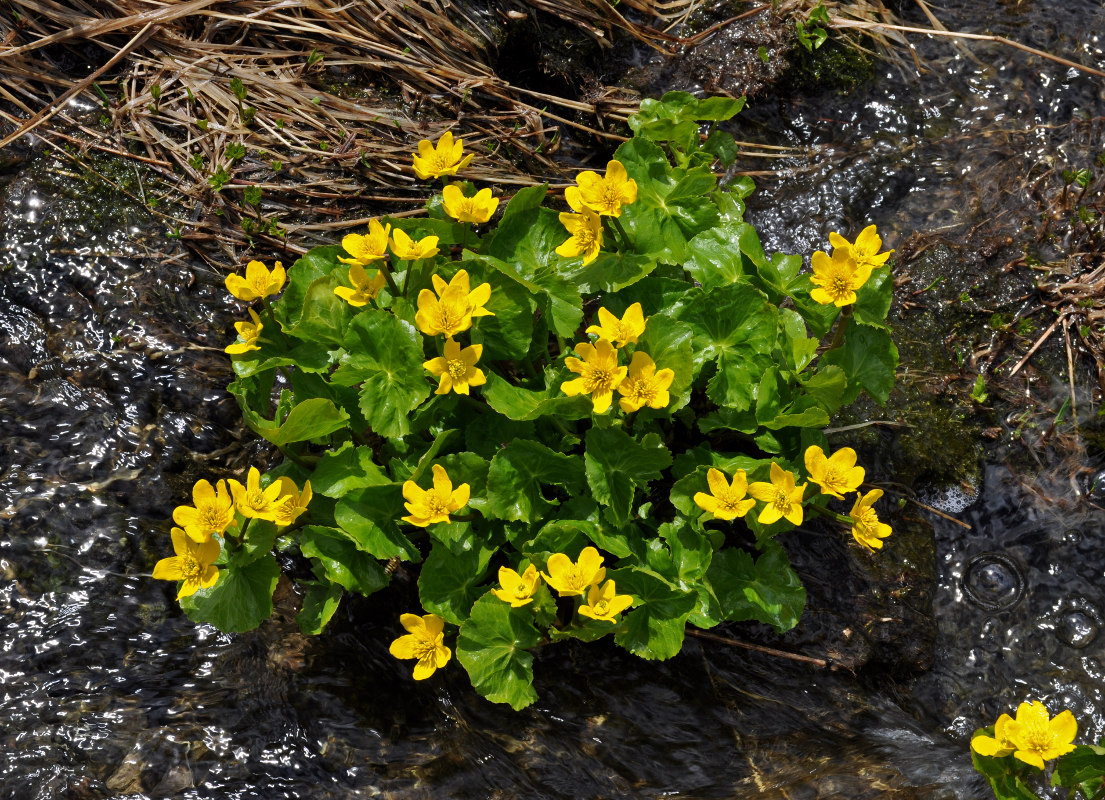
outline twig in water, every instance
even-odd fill
[[[837,669],[840,667],[829,659],[815,658],[737,640],[692,628],[687,628],[686,633],[693,636],[774,656],[809,664],[823,668]]]

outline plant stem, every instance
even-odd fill
[[[623,249],[628,251],[633,249],[631,241],[620,221],[618,217],[611,216],[610,219],[613,226],[617,231],[620,237]]]
[[[394,297],[398,297],[402,296],[391,274],[390,268],[386,261],[379,268],[383,274],[389,289]]]

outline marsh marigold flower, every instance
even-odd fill
[[[255,300],[279,293],[283,287],[286,279],[286,273],[281,262],[275,262],[273,269],[269,271],[261,261],[253,260],[246,265],[246,272],[244,277],[237,274],[228,275],[225,279],[225,285],[228,291],[236,298],[245,302],[251,302]]]
[[[857,498],[850,514],[852,522],[852,534],[856,541],[871,550],[880,549],[883,545],[882,539],[891,535],[892,530],[891,526],[879,521],[877,514],[872,506],[883,494],[882,490],[874,489],[863,495],[857,494]]]
[[[857,302],[856,292],[868,281],[872,268],[868,265],[859,265],[848,249],[836,248],[831,256],[818,250],[812,254],[813,274],[810,281],[817,287],[810,292],[811,299],[820,304],[841,307]]]
[[[737,469],[730,484],[723,472],[715,468],[709,468],[707,478],[710,494],[699,492],[695,494],[694,501],[699,507],[710,513],[717,519],[727,521],[744,516],[757,503],[753,497],[746,498],[748,487],[746,472],[742,469]]]
[[[313,494],[309,480],[305,481],[302,493],[294,482],[286,476],[279,476],[276,481],[279,486],[274,522],[279,526],[285,526],[293,524],[299,516],[306,511]]]
[[[159,580],[181,581],[177,599],[193,595],[198,589],[211,587],[217,582],[219,571],[214,565],[221,551],[220,543],[214,539],[196,543],[182,528],[174,527],[170,532],[175,555],[158,561],[153,570],[152,577]]]
[[[459,485],[454,491],[450,478],[442,465],[434,464],[432,468],[433,478],[433,487],[425,490],[409,479],[403,484],[402,491],[406,508],[409,513],[403,520],[419,527],[425,527],[438,522],[450,523],[450,514],[457,511],[468,503],[470,495],[470,487],[467,483]]]
[[[598,338],[608,339],[618,347],[631,343],[637,343],[639,336],[644,332],[646,322],[643,312],[641,303],[636,302],[628,307],[620,319],[604,307],[600,307],[597,315],[600,324],[587,327],[586,332],[596,334]]]
[[[440,378],[435,394],[446,394],[452,391],[460,394],[469,395],[471,386],[479,386],[486,383],[486,377],[482,370],[474,366],[482,354],[482,345],[476,344],[463,348],[450,337],[444,344],[444,355],[424,362],[423,366],[435,376]]]
[[[369,231],[368,235],[354,234],[348,234],[342,238],[341,246],[352,257],[348,258],[337,256],[340,262],[352,265],[366,266],[375,261],[385,258],[388,250],[389,236],[391,229],[390,223],[383,225],[376,219],[371,219],[369,223]]]
[[[250,467],[247,476],[247,481],[245,485],[234,479],[228,481],[234,499],[235,509],[245,517],[275,521],[281,492],[281,485],[279,481],[274,481],[267,487],[262,489],[260,485],[260,471],[255,467]]]
[[[224,352],[233,355],[240,355],[250,351],[261,350],[257,342],[264,327],[254,309],[247,309],[253,322],[243,321],[234,323],[235,328],[242,341],[234,343],[224,348]]]
[[[393,254],[401,260],[410,261],[433,257],[439,253],[438,243],[439,236],[428,236],[416,241],[411,238],[407,233],[397,227],[392,233],[389,245]]]
[[[857,490],[865,476],[865,469],[856,465],[857,456],[853,449],[845,447],[827,457],[821,447],[814,445],[806,449],[804,457],[805,465],[811,481],[819,485],[822,494],[831,495],[844,500],[843,494]]]
[[[807,483],[796,486],[795,477],[792,472],[783,469],[773,460],[770,472],[771,482],[755,482],[748,486],[748,494],[766,504],[756,520],[763,524],[771,524],[784,517],[794,525],[801,525],[803,518],[802,500]]]
[[[480,189],[473,197],[466,197],[458,186],[453,183],[444,187],[442,193],[442,202],[444,211],[451,217],[462,223],[482,224],[488,221],[496,211],[500,200],[492,196],[491,188]]]
[[[531,603],[534,595],[540,583],[540,578],[536,566],[531,563],[521,575],[514,570],[504,566],[499,568],[498,577],[501,589],[490,589],[495,596],[514,607],[520,607]]]
[[[1073,740],[1077,733],[1077,723],[1070,710],[1065,710],[1051,719],[1046,708],[1041,702],[1033,701],[1019,704],[1009,735],[1016,748],[1014,752],[1015,758],[1040,769],[1044,769],[1044,762],[1057,758],[1076,749]]]
[[[593,584],[599,583],[605,578],[606,570],[602,565],[603,558],[594,547],[588,546],[582,550],[577,562],[573,562],[565,553],[557,553],[550,556],[547,563],[548,573],[541,573],[546,583],[557,591],[561,597],[580,596]]]
[[[435,146],[428,140],[421,140],[418,145],[418,153],[412,155],[414,172],[419,179],[426,180],[451,175],[456,175],[459,170],[468,166],[473,158],[473,153],[462,158],[463,140],[459,139],[454,140],[452,132],[446,131]]]
[[[587,343],[578,343],[573,350],[583,358],[567,357],[565,362],[568,369],[581,377],[561,383],[561,391],[570,396],[585,394],[591,395],[594,413],[603,413],[610,407],[614,389],[625,379],[628,369],[617,365],[617,351],[607,339],[599,339],[594,345]]]
[[[177,506],[173,513],[173,520],[196,542],[206,542],[215,534],[223,534],[234,522],[234,504],[225,480],[220,480],[215,488],[207,479],[200,479],[193,487],[193,506]]]
[[[414,680],[422,680],[428,678],[438,669],[444,666],[451,659],[451,650],[443,644],[444,619],[436,615],[428,614],[421,616],[413,614],[402,614],[400,618],[401,623],[408,633],[393,641],[389,649],[390,654],[399,659],[416,659],[413,675]]]
[[[616,386],[618,393],[623,396],[619,399],[619,407],[627,413],[634,412],[645,406],[655,409],[665,408],[670,401],[669,388],[674,378],[674,371],[666,368],[657,371],[655,363],[649,355],[641,351],[635,351],[630,362],[626,377]]]
[[[599,621],[616,622],[616,616],[629,607],[633,601],[633,597],[629,595],[616,595],[615,581],[611,579],[600,586],[597,582],[588,587],[586,602],[579,607],[579,614]]]
[[[610,160],[604,177],[592,171],[581,172],[577,177],[577,186],[569,187],[565,190],[565,198],[572,207],[577,210],[584,206],[599,214],[617,217],[622,213],[622,206],[632,204],[637,198],[637,183],[629,177],[625,168],[618,160]]]
[[[835,249],[844,249],[849,251],[859,267],[867,266],[873,269],[883,266],[894,251],[893,249],[879,254],[882,244],[881,238],[877,233],[875,225],[870,225],[861,232],[853,244],[838,233],[830,232],[829,241]]]
[[[573,206],[578,213],[561,212],[558,218],[570,234],[570,238],[556,248],[555,253],[569,258],[583,255],[583,265],[588,264],[598,256],[603,240],[602,226],[598,213],[582,205],[577,208]]]
[[[485,283],[470,291],[469,275],[465,270],[459,270],[448,284],[436,274],[431,277],[436,291],[421,290],[417,299],[416,325],[426,335],[444,335],[449,338],[471,327],[473,317],[495,315],[483,307],[490,300],[491,288],[489,283]]]
[[[971,742],[972,749],[981,755],[991,757],[1002,757],[1013,753],[1017,748],[1012,736],[1016,726],[1014,720],[1007,714],[1002,714],[997,720],[993,737],[982,735],[974,737]]]
[[[386,284],[386,278],[383,271],[387,266],[382,264],[373,277],[369,278],[367,272],[362,265],[355,263],[349,267],[349,279],[352,287],[339,286],[334,289],[334,294],[343,299],[354,307],[363,307],[371,300],[375,298],[379,292]]]

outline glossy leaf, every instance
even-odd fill
[[[513,608],[489,593],[476,601],[467,620],[461,625],[456,648],[458,660],[468,673],[473,686],[480,694],[493,702],[509,704],[516,711],[532,703],[538,697],[533,687],[532,654],[527,651],[536,646],[541,638],[540,631],[533,625],[531,612],[525,607]]]
[[[206,589],[201,589],[192,595],[181,599],[181,607],[192,621],[199,623],[208,623],[227,633],[245,632],[254,629],[272,614],[272,594],[275,589],[280,570],[275,558],[270,554],[246,564],[221,570],[216,585]]]

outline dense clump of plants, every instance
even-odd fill
[[[252,468],[245,482],[197,482],[192,505],[176,508],[175,555],[158,563],[154,576],[181,581],[179,599],[189,617],[227,631],[248,631],[270,615],[279,568],[273,548],[297,553],[312,564],[298,620],[304,632],[321,632],[347,591],[370,595],[386,586],[397,564],[417,574],[421,607],[403,615],[392,654],[415,660],[414,678],[424,678],[456,657],[481,695],[520,708],[534,701],[532,651],[541,644],[607,637],[645,659],[666,659],[680,652],[687,624],[707,629],[727,620],[757,620],[786,631],[798,622],[806,595],[777,536],[815,513],[843,522],[861,545],[874,550],[890,532],[872,507],[882,492],[861,490],[864,472],[850,448],[830,454],[823,430],[833,413],[865,391],[882,402],[893,384],[897,352],[885,324],[893,284],[873,225],[851,242],[833,233],[833,253],[814,252],[809,273],[798,255],[766,254],[753,227],[743,220],[748,179],[720,186],[714,168],[734,160],[734,139],[713,126],[739,112],[743,101],[675,93],[643,104],[604,175],[584,171],[565,193],[570,213],[547,208],[547,185],[519,190],[492,226],[499,198],[454,177],[471,159],[451,136],[421,144],[413,166],[419,178],[443,180],[423,218],[373,220],[366,233],[309,252],[288,269],[252,262],[226,286],[252,307],[229,348],[237,378],[230,386],[250,427],[284,453],[285,461],[265,476]],[[847,515],[829,509],[850,495]]]

